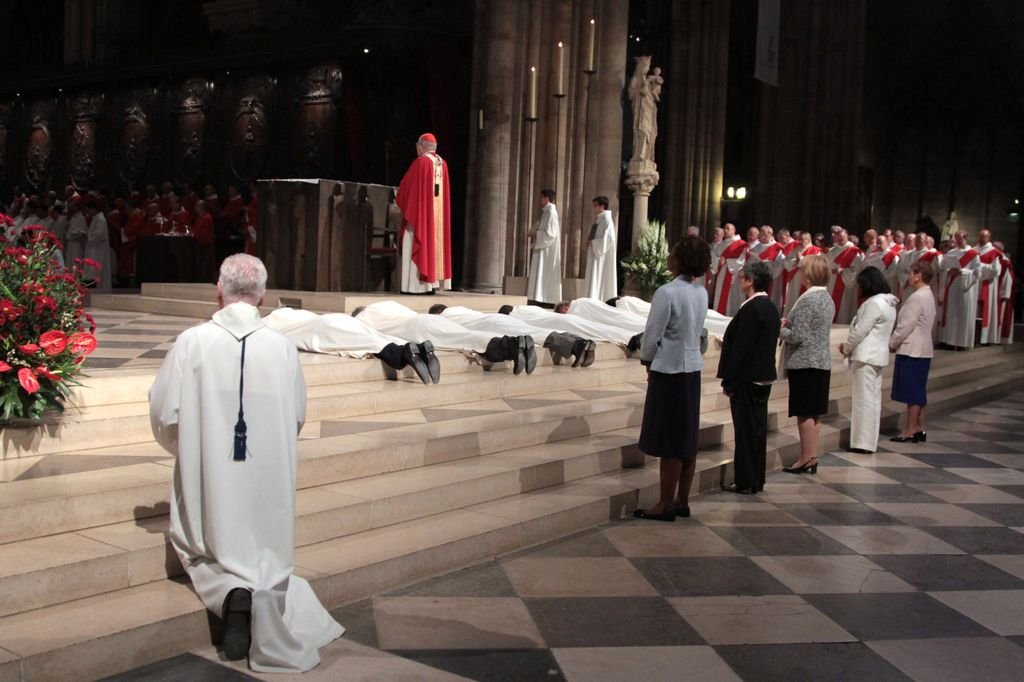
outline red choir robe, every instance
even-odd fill
[[[999,284],[1002,279],[1001,272],[992,279],[981,279],[979,290],[979,305],[982,321],[981,338],[980,342],[985,344],[998,343],[1000,338],[999,309]],[[979,258],[983,266],[987,266],[990,270],[997,261],[1001,267],[1004,257],[1003,252],[992,246],[983,252],[979,252]]]
[[[175,195],[172,193],[160,195],[157,201],[159,211],[165,218],[169,219],[172,212],[172,199]]]
[[[193,234],[200,245],[206,246],[210,246],[214,244],[214,224],[211,214],[207,212],[198,218],[193,228]]]
[[[223,223],[226,230],[233,234],[241,234],[243,230],[243,220],[245,208],[245,203],[241,196],[235,196],[228,201],[223,209]]]
[[[192,224],[192,217],[190,213],[182,207],[177,212],[172,211],[168,219],[174,228],[179,232],[185,232]]]
[[[190,215],[195,216],[196,213],[195,206],[199,199],[197,194],[193,191],[183,196],[181,202],[182,206]]]
[[[401,181],[396,201],[403,215],[403,229],[410,228],[413,236],[412,261],[417,268],[420,281],[430,283],[441,282],[452,277],[451,255],[450,194],[448,167],[434,152],[427,152],[415,159]],[[435,188],[435,160],[439,160],[442,171],[442,185]],[[442,202],[435,202],[435,196],[441,198]]]
[[[108,228],[108,240],[110,247],[115,253],[119,253],[122,240],[121,237],[121,231],[125,222],[123,213],[116,207],[106,213],[106,217]]]
[[[731,242],[721,254],[720,260],[725,262],[719,268],[719,278],[716,293],[718,300],[714,307],[716,311],[723,315],[729,315],[729,309],[730,293],[733,287],[734,273],[728,266],[728,260],[744,259],[748,248],[747,242],[740,238]]]
[[[118,263],[118,275],[126,277],[134,275],[135,265],[134,260],[136,241],[143,233],[146,221],[146,217],[141,208],[136,207],[129,215],[125,223],[124,232],[125,240],[120,244]]]

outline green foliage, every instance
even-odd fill
[[[659,287],[673,279],[667,264],[669,252],[665,232],[665,225],[659,221],[649,221],[642,231],[635,249],[621,264],[624,271],[645,294],[651,294]]]

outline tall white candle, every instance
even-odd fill
[[[558,43],[557,56],[557,71],[555,93],[553,94],[560,96],[565,94],[564,89],[564,53],[563,44],[560,40]]]
[[[532,119],[537,119],[537,74],[536,67],[531,67],[530,72],[528,98],[527,118]]]
[[[586,51],[584,57],[584,71],[590,72],[594,71],[595,32],[596,28],[595,20],[591,19],[589,23],[586,27],[586,32],[585,47]]]

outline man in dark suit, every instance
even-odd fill
[[[753,494],[763,490],[765,481],[767,434],[767,406],[771,391],[771,385],[776,379],[775,353],[778,341],[780,325],[779,310],[765,293],[773,280],[769,266],[764,261],[752,261],[745,265],[739,275],[739,281],[745,300],[725,331],[721,351],[718,373],[724,393],[729,396],[735,434],[734,483],[725,486],[725,490],[742,494]]]

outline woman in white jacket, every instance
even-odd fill
[[[866,454],[874,452],[877,448],[880,422],[882,373],[889,362],[889,341],[896,319],[897,297],[891,294],[888,284],[880,271],[874,267],[862,270],[857,276],[862,302],[851,324],[848,338],[839,347],[839,351],[850,361],[853,374],[852,383],[852,403],[849,451]]]

